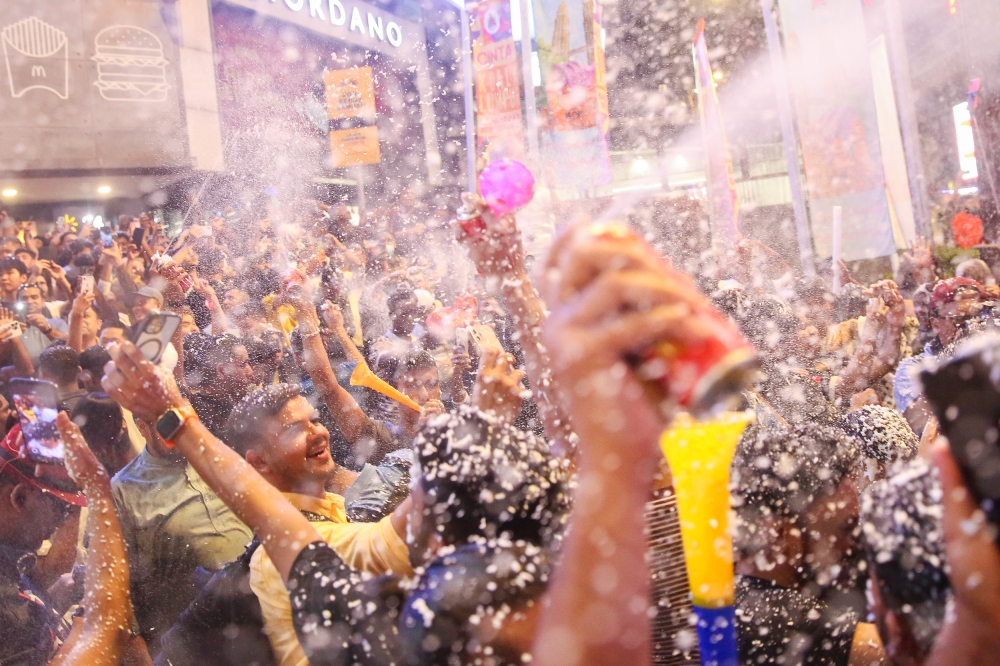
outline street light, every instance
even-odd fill
[[[5,197],[13,197],[17,195],[17,190],[12,188],[7,188],[2,191],[2,196]]]
[[[107,185],[102,185],[97,188],[97,192],[100,194],[107,194],[111,192],[111,187]]]

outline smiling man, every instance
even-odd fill
[[[225,441],[310,520],[324,541],[353,569],[374,574],[411,574],[408,549],[403,539],[411,504],[408,498],[390,515],[376,523],[348,523],[343,496],[325,492],[332,481],[339,486],[349,485],[356,473],[340,468],[331,456],[329,431],[319,422],[317,411],[299,393],[299,387],[286,384],[274,384],[252,392],[237,405],[229,419]],[[281,666],[306,666],[308,661],[296,637],[288,593],[277,570],[264,549],[258,549],[252,558],[250,585],[261,604],[265,630]]]

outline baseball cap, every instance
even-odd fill
[[[968,278],[957,277],[939,281],[932,290],[930,300],[930,307],[932,311],[939,312],[943,306],[965,300],[982,300],[987,298],[986,292],[978,282]]]
[[[0,474],[8,474],[22,482],[27,483],[71,505],[81,507],[87,506],[87,501],[81,490],[69,479],[60,479],[45,475],[41,476],[36,475],[36,463],[27,458],[26,452],[22,444],[20,424],[15,424],[0,442]],[[44,465],[44,467],[56,467],[53,465]]]
[[[136,295],[155,299],[162,308],[165,299],[160,291],[150,286],[144,286],[136,291]]]

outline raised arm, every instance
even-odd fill
[[[83,321],[87,310],[92,304],[95,298],[95,294],[91,292],[86,293],[82,293],[75,298],[73,302],[70,314],[69,333],[67,344],[73,349],[79,353],[84,352],[83,341]]]
[[[295,308],[303,343],[304,365],[306,370],[344,437],[350,444],[354,444],[363,435],[367,419],[364,413],[351,394],[341,387],[331,366],[320,333],[318,316],[315,308],[304,293],[288,294],[287,299]],[[348,339],[342,342],[350,344],[345,350],[353,348],[353,343]],[[357,362],[364,363],[363,356]],[[346,331],[342,334],[346,337]]]
[[[201,477],[233,511],[256,534],[284,580],[302,549],[310,542],[322,540],[309,521],[235,451],[211,434],[197,418],[187,420],[174,441],[175,448],[184,455]],[[182,397],[173,378],[149,362],[130,341],[111,350],[112,360],[106,367],[102,385],[112,398],[146,422],[154,424],[171,408],[191,407],[188,401]]]
[[[364,356],[347,333],[344,316],[338,305],[327,301],[323,304],[322,313],[324,325],[334,339],[342,348],[346,356],[351,360],[358,363],[366,363]]]
[[[484,233],[468,234],[460,226],[457,230],[460,240],[467,248],[471,259],[491,290],[500,294],[519,335],[519,343],[524,353],[527,372],[534,398],[547,433],[557,453],[572,457],[574,436],[569,419],[555,398],[549,353],[542,340],[541,331],[547,316],[546,306],[531,281],[525,266],[520,233],[512,217],[497,218],[487,210],[483,214],[487,224]]]
[[[661,339],[680,345],[703,338],[703,329],[693,310],[708,306],[692,287],[668,275],[656,254],[635,239],[603,240],[584,229],[570,232],[556,242],[549,259],[545,295],[553,312],[542,327],[558,384],[567,389],[566,406],[580,440],[574,510],[558,566],[551,581],[535,645],[533,664],[545,666],[567,663],[566,646],[574,648],[575,663],[597,666],[650,663],[649,572],[643,510],[651,492],[653,475],[660,457],[656,444],[665,424],[658,407],[649,400],[634,370],[622,361],[627,355],[639,353]],[[596,616],[607,622],[614,617],[616,628],[594,635]]]
[[[8,329],[8,337],[0,341],[0,355],[9,354],[11,365],[0,368],[0,378],[6,381],[13,377],[32,377],[34,370],[30,355],[19,336],[10,338]],[[0,323],[14,321],[14,315],[8,309],[0,307]]]
[[[79,429],[63,411],[57,416],[57,425],[66,446],[66,464],[71,477],[81,488],[87,499],[89,509],[86,527],[89,547],[82,605],[85,609],[82,631],[76,640],[67,644],[65,652],[59,652],[50,664],[56,666],[117,666],[128,639],[133,612],[129,590],[129,568],[124,540],[114,507],[109,476],[87,445]]]

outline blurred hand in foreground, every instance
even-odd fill
[[[543,328],[543,337],[552,357],[552,368],[574,426],[582,440],[622,455],[659,456],[655,444],[666,423],[657,406],[648,399],[637,376],[624,360],[628,355],[639,353],[654,343],[665,340],[681,345],[705,337],[703,319],[691,313],[710,307],[691,282],[669,269],[655,251],[635,236],[603,234],[593,227],[579,226],[569,230],[556,241],[544,267],[541,290],[551,313]]]

